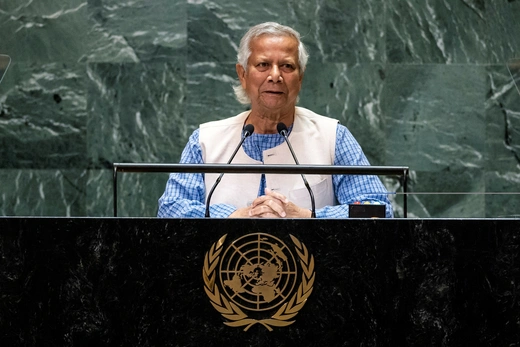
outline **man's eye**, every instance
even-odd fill
[[[283,67],[282,68],[286,70],[294,70],[294,66],[291,64],[285,64],[281,66]]]
[[[268,63],[260,63],[259,62],[258,67],[267,67],[268,65]]]

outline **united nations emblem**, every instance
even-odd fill
[[[241,237],[232,242],[225,250],[224,245],[227,234],[221,237],[210,249],[205,255],[203,270],[204,288],[213,306],[227,320],[223,323],[232,327],[245,327],[244,332],[257,323],[263,325],[271,332],[274,327],[283,327],[295,323],[293,319],[304,305],[312,290],[315,277],[313,256],[309,254],[305,245],[292,235],[289,235],[299,259],[295,258],[291,250],[283,241],[276,237],[265,233],[253,233]]]

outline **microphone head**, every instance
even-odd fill
[[[282,122],[281,122],[277,124],[277,130],[280,135],[284,136],[288,131],[287,126]]]
[[[243,133],[244,137],[247,137],[251,135],[254,131],[254,125],[250,124],[246,124],[243,129]]]

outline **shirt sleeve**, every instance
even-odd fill
[[[365,202],[385,204],[386,210],[386,218],[393,218],[393,211],[392,206],[388,198],[388,193],[378,176],[373,175],[332,175],[334,190],[339,205],[329,206],[316,210],[316,218],[348,218],[349,214],[349,204],[357,202],[361,203]],[[361,147],[350,132],[345,126],[338,124],[336,132],[336,144],[334,165],[343,165],[358,166],[371,165],[364,154]]]
[[[205,190],[204,175],[201,173],[171,173],[167,182],[165,190],[159,200],[158,217],[167,218],[204,218],[205,214]],[[199,142],[199,128],[193,132],[190,138],[182,153],[180,163],[187,164],[203,164],[202,151]],[[230,204],[214,204],[210,206],[210,213],[211,217],[222,218],[226,218],[237,209]]]

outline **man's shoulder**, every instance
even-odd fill
[[[339,123],[339,120],[326,116],[320,115],[308,109],[301,107],[296,107],[296,111],[295,113],[303,127],[303,124],[314,124],[317,126],[326,126],[330,128],[335,130]]]
[[[324,121],[334,123],[336,124],[339,123],[339,120],[326,116],[321,115],[314,112],[306,108],[297,106],[296,109],[296,114],[297,116],[306,118],[318,121]]]
[[[224,119],[212,121],[200,124],[200,129],[207,128],[224,127],[236,125],[243,125],[244,122],[248,115],[250,111],[245,111],[235,116],[229,117]]]

